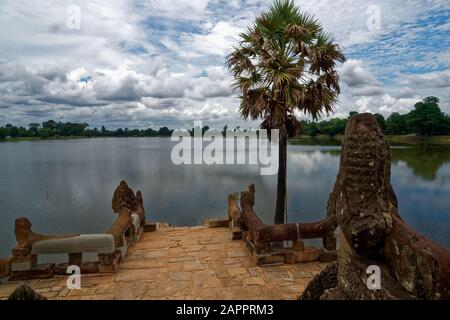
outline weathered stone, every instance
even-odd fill
[[[260,255],[254,254],[253,257],[254,260],[256,265],[262,266],[267,265],[284,264],[286,258],[280,255]]]
[[[256,276],[254,277],[248,277],[244,279],[245,284],[248,286],[252,285],[263,286],[265,285],[265,281],[263,277],[260,277]]]
[[[328,265],[326,269],[325,269],[319,274],[315,276],[311,282],[307,285],[305,290],[299,298],[301,300],[317,300],[321,298],[321,297],[327,289],[337,286],[337,276],[338,266],[337,262]]]
[[[99,269],[98,262],[82,262],[80,266],[80,270],[82,274],[87,274],[98,273]],[[60,263],[55,266],[54,273],[56,275],[67,275],[67,271],[68,267],[71,264],[65,263]]]
[[[195,261],[187,261],[184,263],[183,270],[184,271],[197,271],[204,270],[205,268],[205,267],[202,263]]]
[[[319,261],[322,262],[329,262],[336,261],[338,257],[337,251],[323,251],[320,256]]]
[[[11,264],[12,258],[3,258],[5,259],[0,259],[0,279],[8,277],[11,273]]]
[[[231,277],[233,277],[239,275],[244,275],[248,274],[247,269],[242,267],[231,267],[233,268],[228,268],[228,272]]]
[[[305,247],[303,251],[294,251],[293,254],[293,258],[295,263],[300,263],[316,261],[319,259],[322,253],[322,249],[311,247]]]
[[[21,283],[13,292],[12,292],[8,299],[11,300],[46,300],[48,299],[41,295],[34,291],[31,287],[26,284]]]
[[[136,197],[133,190],[131,189],[125,181],[121,181],[119,185],[114,192],[112,202],[112,208],[114,212],[119,212],[120,209],[124,207],[131,211],[135,209],[136,207]]]
[[[242,286],[243,282],[241,279],[237,279],[233,277],[234,278],[225,278],[221,279],[223,287],[229,287],[238,286]]]
[[[188,272],[170,272],[169,275],[169,279],[177,281],[188,281],[192,279],[192,273]]]
[[[229,220],[217,219],[206,219],[205,221],[204,219],[203,225],[209,228],[217,228],[228,227],[230,222]]]
[[[301,298],[343,299],[450,299],[450,252],[414,232],[400,217],[397,207],[397,200],[390,182],[391,164],[389,146],[374,116],[370,114],[361,114],[351,118],[348,124],[343,142],[338,177],[328,203],[327,213],[329,217],[335,216],[340,228],[339,236],[338,263],[337,268],[326,269],[312,282]],[[367,266],[377,265],[381,272],[381,289],[372,291],[367,285]]]
[[[248,271],[252,277],[254,277],[262,275],[263,273],[262,269],[259,267],[252,267],[247,269],[249,270]]]
[[[170,229],[144,234],[139,243],[147,247],[146,243],[158,243],[158,247],[164,242],[163,248],[131,248],[121,264],[121,268],[116,273],[99,275],[92,274],[84,275],[81,280],[82,290],[70,290],[66,287],[67,275],[55,277],[51,279],[27,281],[27,283],[47,298],[62,300],[121,299],[267,299],[291,299],[295,290],[298,296],[316,271],[320,270],[319,263],[309,263],[263,267],[257,267],[250,256],[228,258],[227,251],[245,252],[244,243],[230,241],[228,228],[201,229],[185,228],[180,232]],[[0,299],[7,298],[17,284],[0,284]],[[180,246],[186,243],[208,247],[212,250],[204,250],[187,253]],[[109,263],[108,259],[113,257],[104,256],[101,260]],[[208,239],[219,239],[212,244],[207,243]],[[284,288],[280,291],[279,287],[292,285],[292,289]],[[189,271],[183,270],[186,264]],[[183,252],[175,250],[178,246]],[[186,255],[195,253],[195,257]]]
[[[157,231],[158,225],[157,223],[151,222],[146,222],[143,226],[143,231],[146,232],[153,232]]]

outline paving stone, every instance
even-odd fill
[[[241,287],[243,285],[243,281],[239,279],[237,279],[233,277],[234,278],[225,278],[221,279],[221,280],[223,287],[230,287],[237,286]]]
[[[227,257],[227,256],[226,252],[222,251],[211,251],[207,250],[209,251],[200,251],[198,255],[199,259],[206,261],[218,261],[222,259]]]
[[[203,245],[197,245],[187,246],[183,245],[183,250],[184,248],[185,252],[196,252],[200,251],[205,250],[205,246]]]
[[[96,294],[113,294],[119,288],[111,285],[101,285],[96,287]]]
[[[182,271],[184,264],[184,262],[170,262],[172,263],[168,263],[168,270],[171,272],[177,272]]]
[[[71,290],[66,287],[67,288],[65,288],[59,292],[58,297],[65,298],[63,297],[67,297],[67,296]]]
[[[16,288],[18,284],[19,283],[7,283],[5,284],[1,284],[0,287],[0,295],[3,296],[9,296]]]
[[[81,285],[82,287],[87,286],[93,286],[102,285],[106,285],[111,283],[113,279],[113,276],[111,275],[107,275],[97,276],[99,275],[93,276],[83,276],[82,274],[81,281]]]
[[[60,300],[101,299],[188,299],[192,300],[211,299],[229,300],[236,299],[296,299],[305,288],[314,275],[326,266],[326,263],[313,262],[287,265],[257,266],[242,241],[232,241],[229,228],[173,228],[163,227],[158,231],[144,234],[140,241],[130,249],[115,274],[103,274],[81,275],[82,290],[69,290],[66,286],[67,276],[59,276],[49,279],[27,281],[34,289],[51,299]],[[0,299],[6,299],[19,282],[0,284]]]
[[[33,287],[35,290],[47,288],[51,288],[58,285],[59,281],[59,279],[49,279],[51,280],[46,279],[44,280],[39,280],[39,282]]]
[[[74,289],[69,291],[68,295],[71,296],[83,296],[92,295],[96,293],[96,288],[83,288],[83,287],[80,289]]]
[[[256,277],[254,276],[259,276],[264,274],[260,267],[252,267],[247,269],[251,276]]]
[[[264,286],[266,284],[264,278],[262,277],[249,277],[244,279],[244,283],[249,286],[251,285]]]
[[[169,278],[170,280],[179,281],[191,281],[193,276],[191,272],[169,272]]]
[[[294,277],[303,278],[312,278],[313,276],[311,272],[305,271],[301,271],[295,270],[293,271],[292,272]]]
[[[59,292],[51,291],[43,294],[42,295],[48,299],[52,299],[57,297]]]
[[[182,255],[186,252],[185,251],[182,246],[176,246],[178,247],[173,247],[169,248],[169,255],[172,257]]]
[[[248,251],[246,249],[240,248],[238,249],[230,249],[226,251],[228,256],[228,257],[232,258],[239,257],[248,257],[249,255]]]
[[[203,270],[205,269],[205,265],[199,262],[195,261],[186,261],[184,264],[183,269],[181,270],[186,271],[196,271]]]
[[[226,278],[230,276],[228,272],[228,270],[221,262],[217,261],[209,261],[208,264],[209,269],[214,270],[217,277],[220,278]]]
[[[154,268],[162,268],[167,266],[167,261],[155,259],[147,259],[143,260],[139,260],[125,261],[120,264],[120,268],[123,269],[133,269]]]
[[[194,261],[195,259],[194,257],[190,256],[181,256],[177,257],[169,258],[168,263],[177,262]]]
[[[247,275],[248,273],[246,268],[238,267],[230,267],[232,268],[228,268],[228,272],[231,277],[239,275]]]
[[[139,299],[146,294],[146,293],[149,289],[149,285],[145,283],[138,283],[128,284],[129,283],[120,285],[115,295],[115,299],[118,300],[134,300]]]
[[[168,268],[150,268],[146,269],[121,269],[115,274],[114,281],[117,282],[125,282],[138,281],[155,280],[162,274],[160,273],[168,272]]]

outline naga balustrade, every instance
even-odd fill
[[[250,185],[248,191],[240,192],[240,209],[237,204],[238,198],[236,194],[229,195],[228,204],[228,214],[231,222],[232,234],[232,239],[237,239],[244,238],[248,247],[254,255],[258,264],[267,264],[280,262],[291,263],[315,261],[315,260],[328,261],[336,259],[336,240],[334,235],[336,227],[336,220],[334,216],[330,216],[320,221],[309,223],[295,223],[272,225],[264,224],[254,211],[253,207],[255,203],[255,189],[254,185]],[[323,247],[325,248],[321,249],[304,246],[303,239],[323,238]],[[290,245],[286,246],[286,242],[290,242]]]
[[[54,274],[65,274],[69,265],[76,265],[80,267],[82,273],[109,273],[117,271],[119,263],[126,254],[130,245],[138,240],[145,229],[153,229],[145,221],[145,212],[142,195],[140,191],[135,194],[125,181],[121,181],[114,193],[112,201],[112,210],[117,213],[117,218],[107,232],[102,234],[46,235],[37,234],[33,231],[31,222],[25,217],[20,218],[15,221],[15,234],[18,245],[12,249],[12,258],[8,259],[9,271],[2,276],[11,275],[10,280],[16,280],[30,278],[45,278],[50,277]],[[38,255],[53,255],[56,254],[68,254],[68,263],[59,263],[38,264]],[[85,253],[97,254],[98,261],[91,261],[83,262],[83,257]]]

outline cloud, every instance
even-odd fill
[[[342,80],[350,91],[353,96],[373,96],[382,94],[384,91],[381,84],[370,71],[363,67],[363,60],[358,60],[348,59],[342,66],[340,72]]]
[[[399,78],[400,82],[414,87],[438,88],[445,88],[450,87],[450,69],[446,69],[448,70],[436,71],[422,74],[408,75],[404,75]]]
[[[357,100],[355,104],[358,112],[382,113],[385,116],[389,116],[392,112],[406,113],[410,111],[414,108],[414,104],[418,102],[421,98],[417,96],[413,98],[396,98],[388,94],[385,94],[379,97],[362,97]]]
[[[342,65],[341,74],[342,79],[348,87],[353,88],[353,87],[360,88],[366,86],[379,86],[380,84],[372,74],[367,70],[363,68],[363,63],[361,60],[357,60],[349,59]]]
[[[186,122],[203,117],[216,124],[242,124],[238,114],[239,100],[232,88],[232,78],[225,66],[225,57],[237,42],[239,33],[252,23],[254,17],[269,5],[265,0],[190,0],[144,1],[130,0],[99,0],[77,3],[81,10],[81,30],[67,29],[67,8],[75,3],[71,0],[49,1],[3,0],[0,9],[0,48],[0,125],[9,122],[25,125],[30,122],[38,122],[52,118],[56,120],[85,121],[93,125],[106,124],[110,126],[135,127],[158,125],[185,126]],[[348,59],[340,68],[342,93],[334,116],[346,116],[349,111],[356,109],[387,113],[391,111],[407,112],[418,98],[433,95],[440,97],[443,110],[449,113],[450,55],[448,13],[450,9],[449,1],[423,1],[379,0],[370,4],[362,0],[297,0],[297,4],[303,9],[315,15],[327,31],[332,32]],[[380,29],[371,29],[366,25],[371,14],[368,10],[369,5],[376,5],[380,10]]]

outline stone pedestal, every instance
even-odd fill
[[[119,268],[119,264],[121,260],[121,256],[120,252],[116,252],[112,254],[99,254],[98,256],[99,262],[98,266],[100,274],[101,273],[112,273],[116,272]]]

